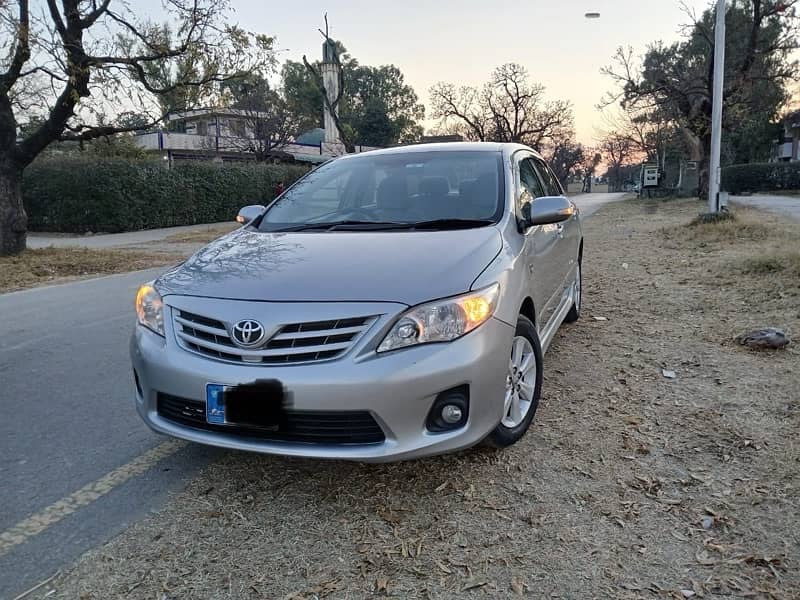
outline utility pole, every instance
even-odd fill
[[[709,172],[709,184],[708,207],[709,213],[715,213],[719,212],[720,165],[724,79],[725,53],[725,30],[726,0],[717,0],[716,12],[715,40],[714,51],[714,73],[712,107],[712,127],[711,150]]]

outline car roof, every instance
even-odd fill
[[[539,153],[529,147],[522,144],[514,143],[488,142],[443,142],[439,143],[426,143],[403,145],[353,154],[345,155],[339,158],[354,159],[360,156],[369,156],[423,152],[499,152],[508,157],[515,152],[522,150],[530,152],[540,157]]]

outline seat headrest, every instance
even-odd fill
[[[488,212],[493,212],[497,204],[498,193],[497,178],[496,174],[490,172],[479,175],[472,190],[472,205]]]
[[[376,196],[376,204],[379,209],[405,209],[409,208],[411,201],[408,191],[407,180],[405,176],[399,175],[390,175],[383,179],[378,186]]]
[[[450,189],[448,179],[443,176],[429,176],[424,178],[420,181],[419,188],[420,193],[433,196],[445,196],[449,194]]]

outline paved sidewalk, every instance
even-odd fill
[[[174,227],[113,234],[101,234],[90,236],[77,236],[49,235],[45,233],[28,233],[27,248],[62,247],[83,247],[97,249],[103,249],[123,247],[163,240],[173,235],[187,232],[202,231],[226,225],[231,225],[231,222]]]
[[[766,210],[795,219],[800,220],[800,197],[765,195],[760,194],[749,196],[730,196],[730,203],[732,204]]]

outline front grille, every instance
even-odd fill
[[[157,411],[162,418],[180,424],[203,430],[255,438],[268,441],[328,444],[372,444],[386,441],[383,431],[369,412],[365,411],[288,411],[286,425],[283,429],[275,431],[235,425],[217,425],[206,423],[205,402],[159,393],[157,399]]]
[[[174,319],[176,335],[180,345],[187,350],[224,361],[251,364],[289,364],[327,360],[339,357],[345,353],[374,321],[376,317],[372,316],[300,323],[282,325],[261,347],[247,350],[239,348],[230,337],[229,328],[222,321],[176,309]]]

